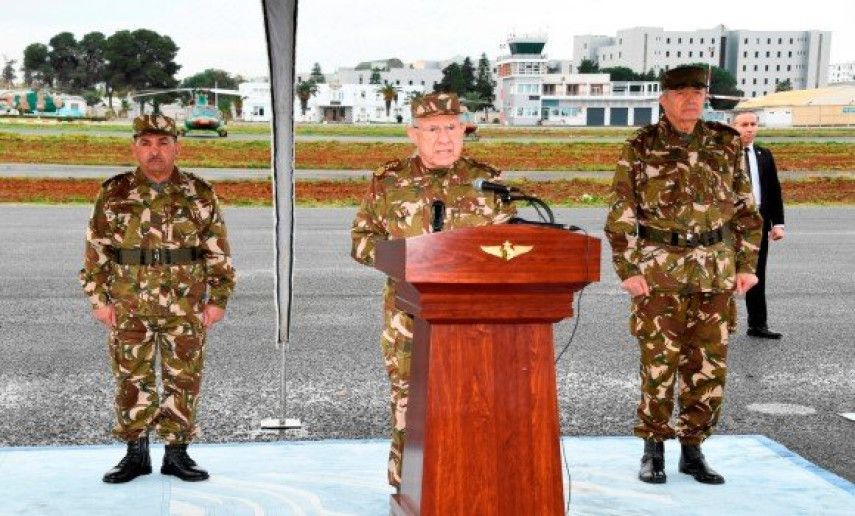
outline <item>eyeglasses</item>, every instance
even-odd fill
[[[429,125],[416,127],[421,131],[430,135],[431,136],[438,136],[441,132],[446,131],[450,133],[454,133],[458,131],[462,130],[463,126],[457,123],[451,123],[444,125]]]

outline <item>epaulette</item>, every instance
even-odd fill
[[[740,133],[732,127],[728,125],[713,121],[703,121],[709,130],[710,129],[714,131],[724,132],[728,132],[738,137]]]
[[[639,129],[629,138],[625,141],[634,146],[644,146],[650,139],[654,137],[659,124],[649,124]]]
[[[107,188],[110,186],[123,180],[128,180],[134,174],[134,170],[121,173],[117,174],[103,181],[101,184],[102,187]]]
[[[501,171],[493,166],[470,157],[466,156],[463,156],[460,158],[473,167],[483,169],[488,171],[492,177],[497,177],[501,175]]]
[[[394,159],[389,161],[374,171],[373,175],[379,178],[385,176],[386,173],[393,171],[399,171],[403,169],[404,165],[403,161],[398,159]]]
[[[179,170],[179,173],[183,174],[190,180],[201,184],[209,189],[214,189],[210,182],[195,174],[194,173],[182,170]]]

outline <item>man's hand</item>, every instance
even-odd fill
[[[202,314],[202,322],[204,327],[207,328],[218,322],[224,318],[225,310],[213,304],[207,304],[204,308]]]
[[[769,235],[769,239],[773,241],[780,240],[784,238],[784,228],[779,226],[775,226],[770,230]]]
[[[100,308],[92,309],[92,313],[93,317],[108,328],[113,328],[116,324],[116,319],[115,308],[111,303]]]
[[[737,294],[744,294],[755,285],[757,284],[759,280],[756,275],[748,273],[736,273],[736,286],[735,286]]]
[[[643,275],[637,275],[628,278],[621,283],[621,288],[629,293],[633,297],[641,295],[648,296],[650,293],[649,287]]]

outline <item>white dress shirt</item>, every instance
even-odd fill
[[[759,172],[759,168],[755,151],[752,144],[750,144],[745,147],[747,154],[746,167],[750,177],[752,189],[756,204],[759,207],[762,201],[761,197],[761,193]]]

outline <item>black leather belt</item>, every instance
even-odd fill
[[[128,249],[118,248],[114,249],[115,261],[122,265],[174,265],[190,263],[200,260],[203,256],[202,250],[198,247],[172,249],[162,248],[146,249],[140,248]]]
[[[723,241],[730,233],[729,229],[725,226],[710,231],[698,233],[681,233],[661,230],[641,225],[638,225],[638,236],[643,239],[662,244],[681,247],[688,247],[692,248],[696,247],[713,245]]]

